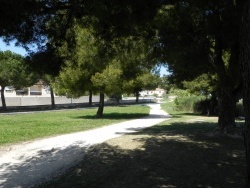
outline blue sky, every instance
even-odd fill
[[[9,50],[15,53],[25,56],[27,53],[27,52],[24,48],[15,46],[15,42],[11,42],[8,46],[6,43],[5,44],[1,38],[0,39],[0,51],[5,51]]]
[[[165,75],[169,75],[169,73],[166,67],[161,66],[160,74],[161,76]]]

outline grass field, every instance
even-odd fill
[[[129,106],[105,107],[104,112],[104,117],[101,119],[97,119],[95,116],[97,109],[81,109],[58,111],[39,112],[31,113],[25,113],[1,114],[0,117],[1,118],[0,125],[0,146],[34,139],[39,138],[68,133],[88,130],[107,125],[123,121],[130,119],[142,117],[148,115],[149,111],[149,107],[141,105],[133,105]]]
[[[173,116],[172,119],[137,133],[128,134],[108,141],[102,144],[92,147],[86,155],[81,163],[62,177],[55,181],[48,184],[41,185],[40,187],[72,187],[111,188],[151,188],[155,187],[164,188],[192,188],[196,187],[207,188],[239,188],[244,187],[245,177],[245,156],[243,142],[242,138],[236,138],[223,135],[212,135],[213,130],[216,126],[217,118],[184,113],[174,111],[171,103],[163,104],[163,108]]]

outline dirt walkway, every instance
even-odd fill
[[[33,186],[52,179],[60,175],[64,172],[78,163],[82,160],[86,151],[89,147],[99,143],[101,143],[112,138],[118,137],[124,134],[138,131],[144,128],[152,126],[168,119],[169,118],[168,114],[161,109],[159,104],[150,104],[151,109],[150,111],[150,115],[144,118],[124,122],[89,131],[82,132],[64,135],[46,139],[44,139],[12,146],[0,151],[0,187],[9,188],[17,187],[22,188],[32,187]]]

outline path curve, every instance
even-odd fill
[[[20,144],[11,146],[7,150],[0,152],[0,188],[15,188],[13,187],[23,188],[32,187],[36,185],[50,180],[60,175],[70,168],[74,166],[82,160],[87,149],[92,145],[101,143],[112,138],[118,137],[124,134],[138,131],[144,128],[149,127],[169,119],[169,115],[161,109],[160,104],[148,104],[150,107],[150,115],[146,117],[142,118],[119,123],[92,130],[53,137],[51,138],[42,139],[24,144]]]

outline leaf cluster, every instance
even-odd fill
[[[13,53],[10,51],[0,51],[0,83],[1,87],[12,86],[16,88],[20,88],[34,84],[37,80],[37,78],[35,74],[31,72],[26,63],[25,58],[18,54]]]

